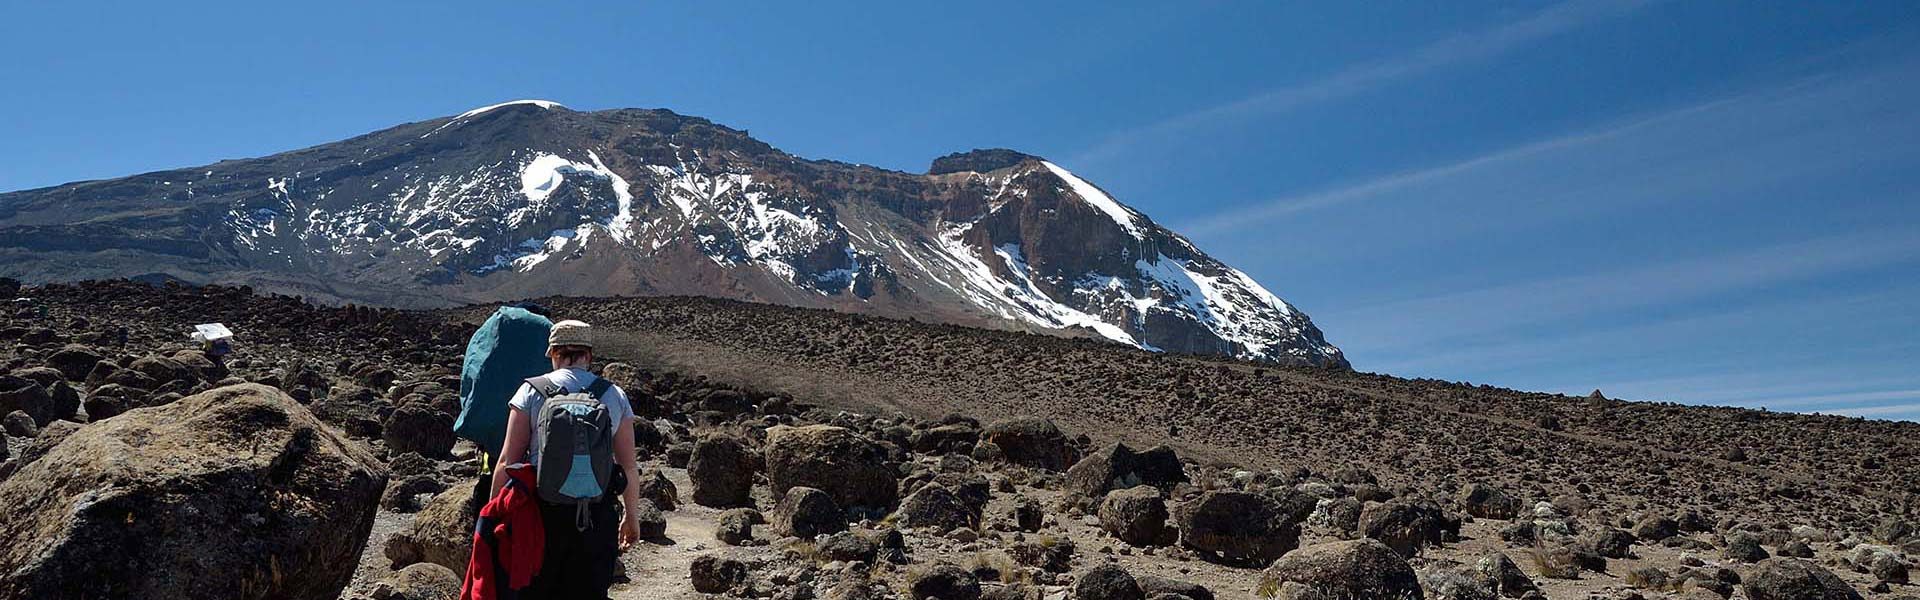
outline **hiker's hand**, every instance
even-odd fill
[[[636,517],[629,517],[622,520],[622,523],[619,536],[619,550],[624,552],[640,539],[640,529]]]

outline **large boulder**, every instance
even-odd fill
[[[975,600],[981,596],[981,587],[975,575],[957,566],[947,563],[936,563],[909,572],[908,587],[912,598],[921,599],[932,598],[938,600]]]
[[[1496,551],[1485,556],[1475,563],[1475,570],[1479,576],[1493,592],[1509,598],[1518,598],[1537,589],[1531,579],[1506,554]]]
[[[1122,567],[1109,563],[1102,563],[1080,574],[1076,579],[1070,597],[1074,600],[1144,600],[1145,596],[1135,578]]]
[[[980,437],[980,429],[972,423],[953,423],[933,427],[928,429],[916,431],[911,435],[909,442],[913,451],[925,454],[943,454],[959,452],[971,452]]]
[[[1001,458],[1009,463],[1054,471],[1064,470],[1075,462],[1075,450],[1070,441],[1050,420],[1036,417],[1020,417],[991,423],[982,432],[983,439],[999,448]]]
[[[818,535],[835,533],[846,529],[845,517],[830,495],[821,490],[805,487],[797,487],[789,490],[781,500],[777,502],[768,517],[771,528],[776,535],[811,539]]]
[[[33,438],[39,435],[39,426],[31,416],[24,411],[16,410],[0,418],[0,430],[4,430],[7,435],[22,438]]]
[[[369,595],[374,600],[453,600],[459,597],[462,585],[462,577],[450,569],[431,563],[416,563],[393,573],[374,585]]]
[[[1195,500],[1182,504],[1176,512],[1182,545],[1229,562],[1263,566],[1297,547],[1300,527],[1275,499],[1265,495],[1240,491],[1208,491]]]
[[[390,451],[396,454],[415,452],[427,457],[442,457],[448,455],[455,442],[455,435],[453,431],[454,417],[424,403],[402,404],[388,416],[382,426],[382,437]]]
[[[1855,569],[1871,574],[1877,581],[1895,584],[1908,584],[1910,577],[1909,569],[1894,548],[1862,544],[1855,547],[1849,561]]]
[[[43,427],[56,420],[73,418],[80,405],[79,396],[64,382],[57,382],[50,388],[30,379],[10,376],[0,376],[0,416],[17,410],[27,413],[38,426]]]
[[[1266,571],[1261,587],[1275,592],[1281,600],[1301,600],[1331,598],[1417,600],[1424,597],[1416,575],[1403,557],[1377,540],[1363,538],[1355,540],[1323,543],[1301,548],[1282,557]]]
[[[888,464],[888,453],[879,445],[845,428],[825,424],[801,427],[777,426],[768,430],[765,452],[765,464],[773,492],[777,498],[798,485],[826,491],[842,509],[858,508],[883,513],[891,509],[897,500],[896,470]]]
[[[128,365],[128,369],[145,374],[159,384],[163,385],[177,381],[191,383],[199,382],[199,373],[193,369],[171,358],[154,355],[150,355],[139,359]]]
[[[99,362],[103,360],[104,356],[91,348],[82,345],[70,344],[48,356],[45,361],[48,366],[60,371],[67,380],[75,382],[83,381]]]
[[[1457,527],[1451,526],[1449,521],[1439,509],[1423,504],[1395,501],[1367,506],[1363,511],[1360,520],[1360,531],[1366,537],[1381,541],[1405,557],[1412,557],[1420,553],[1425,546],[1438,546],[1443,542],[1450,527],[1457,532]]]
[[[1742,586],[1749,600],[1860,600],[1863,596],[1830,571],[1812,562],[1789,558],[1771,558],[1760,561],[1751,573],[1742,578]]]
[[[1215,596],[1210,589],[1198,584],[1149,575],[1138,575],[1135,579],[1145,597],[1151,600],[1166,595],[1172,595],[1183,596],[1192,600],[1214,600]]]
[[[1164,541],[1169,513],[1158,489],[1143,485],[1109,493],[1099,507],[1098,519],[1103,529],[1125,543],[1136,546],[1158,545]]]
[[[892,517],[893,521],[905,527],[928,528],[942,532],[960,528],[972,528],[977,527],[981,514],[956,492],[938,483],[930,483],[923,486],[905,499]]]
[[[690,565],[690,580],[696,591],[709,594],[715,594],[725,592],[744,581],[748,578],[750,570],[746,564],[738,560],[711,555],[704,555],[695,559]]]
[[[1639,540],[1647,542],[1658,542],[1680,534],[1679,522],[1675,518],[1664,516],[1651,516],[1636,523],[1632,533]]]
[[[1169,447],[1157,446],[1144,452],[1136,452],[1124,444],[1116,443],[1083,458],[1066,471],[1066,490],[1092,498],[1098,498],[1112,490],[1129,488],[1140,485],[1149,485],[1169,492],[1175,484],[1188,480],[1176,453]]]
[[[471,551],[473,534],[478,513],[483,504],[470,486],[456,486],[437,495],[417,514],[409,527],[391,536],[382,551],[395,568],[421,562],[433,563],[464,573]]]
[[[686,472],[692,484],[692,501],[703,506],[724,508],[751,504],[751,487],[754,480],[754,462],[746,447],[739,439],[724,435],[707,435],[700,438],[694,446]]]
[[[1457,500],[1466,513],[1477,518],[1482,518],[1502,520],[1512,519],[1520,513],[1522,506],[1521,501],[1508,495],[1499,489],[1479,483],[1465,485],[1457,495]]]
[[[351,579],[370,530],[387,474],[383,466],[364,449],[341,438],[286,395],[265,386],[246,384],[215,389],[162,407],[138,410],[80,429],[0,485],[0,563],[0,598],[251,598],[334,599]]]

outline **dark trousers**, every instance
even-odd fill
[[[519,592],[519,598],[563,600],[605,600],[619,572],[618,533],[622,515],[618,496],[625,483],[623,473],[616,471],[611,485],[612,491],[600,502],[589,505],[590,527],[582,532],[577,527],[577,505],[539,502],[546,535],[542,568],[527,588]]]

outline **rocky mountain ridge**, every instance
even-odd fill
[[[268,157],[0,194],[0,274],[37,282],[143,276],[244,284],[329,301],[425,307],[543,295],[700,295],[1009,329],[1097,337],[1151,350],[1228,356],[1289,364],[1346,367],[1346,360],[1304,314],[1258,283],[1053,162],[1010,150],[982,150],[941,157],[925,175],[798,158],[724,126],[662,110],[575,111],[548,101],[516,101]]]

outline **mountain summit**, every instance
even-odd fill
[[[244,284],[326,300],[420,307],[549,295],[702,295],[1002,328],[1099,336],[1149,350],[1222,355],[1282,363],[1343,367],[1348,363],[1306,316],[1254,281],[1060,166],[1032,155],[1004,149],[978,150],[938,158],[925,175],[792,156],[731,128],[664,110],[574,111],[554,102],[523,99],[267,157],[0,194],[0,273],[33,282],[139,276]]]

